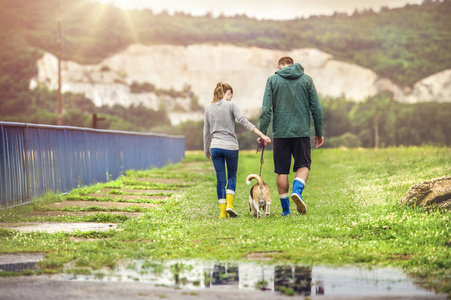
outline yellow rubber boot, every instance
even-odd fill
[[[226,200],[227,204],[226,211],[230,216],[231,217],[238,217],[238,215],[236,211],[234,210],[233,206],[234,198],[234,194],[228,193],[230,194],[226,194]]]
[[[218,202],[219,200],[220,214],[220,218],[227,218],[228,216],[227,211],[226,213],[227,202],[226,204],[226,199],[219,199]]]

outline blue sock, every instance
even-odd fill
[[[282,215],[283,216],[292,214],[291,213],[289,207],[289,203],[288,194],[282,194],[284,195],[279,195],[280,197],[281,205],[283,210]]]

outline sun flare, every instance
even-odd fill
[[[95,1],[107,4],[111,4],[117,7],[125,10],[128,9],[132,9],[139,5],[140,4],[138,3],[143,1],[139,1],[121,0],[97,0]]]

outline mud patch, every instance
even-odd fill
[[[39,232],[47,232],[52,233],[61,232],[84,231],[82,232],[91,231],[104,231],[113,230],[117,228],[117,224],[113,223],[106,223],[84,222],[60,222],[56,223],[40,222],[21,222],[19,223],[0,223],[0,228],[15,230],[26,233],[38,231]]]
[[[249,253],[249,254],[245,256],[245,259],[253,260],[264,261],[272,260],[276,254],[280,253],[278,252],[255,252],[253,253]]]
[[[10,253],[8,254],[0,254],[0,264],[23,263],[34,262],[41,261],[45,254],[43,253]]]
[[[167,194],[180,193],[183,191],[179,190],[148,190],[132,189],[122,188],[121,191],[125,194],[138,194],[136,195],[143,194],[150,194],[151,197],[152,195],[153,194]]]
[[[88,194],[89,197],[98,198],[107,198],[115,200],[119,200],[130,201],[143,199],[145,200],[162,199],[166,200],[169,196],[175,193],[181,191],[167,190],[147,190],[125,189],[115,190],[120,192],[124,194],[116,194],[110,193],[111,189],[106,189],[101,191],[98,193]]]
[[[73,216],[80,217],[94,215],[100,213],[109,213],[120,216],[125,216],[129,218],[135,218],[143,215],[143,213],[137,212],[116,212],[118,211],[110,212],[94,211],[86,212],[82,211],[78,212],[62,211],[38,211],[31,213],[23,216],[26,217],[64,217]]]
[[[148,177],[146,178],[132,178],[134,179],[141,182],[151,183],[155,183],[167,185],[175,185],[179,184],[184,186],[192,184],[194,184],[194,182],[188,181],[183,181],[179,179],[175,178],[170,178],[152,177]]]
[[[97,201],[101,202],[108,201],[113,201],[114,203],[121,202],[130,202],[132,203],[138,201],[147,201],[149,202],[157,200],[165,201],[169,198],[168,196],[160,195],[145,196],[141,195],[122,195],[100,194],[88,194],[88,196],[92,199],[98,199]]]
[[[13,272],[24,272],[32,270],[36,270],[37,268],[36,264],[43,259],[45,254],[39,253],[12,253],[10,254],[4,254],[0,255],[0,271]]]
[[[95,206],[100,207],[106,209],[114,208],[121,209],[132,207],[136,207],[152,209],[157,207],[161,205],[146,203],[119,202],[97,201],[78,201],[69,200],[62,202],[58,202],[45,205],[43,207],[54,209],[61,209],[67,207],[72,207],[74,206],[82,208],[86,208],[91,206]]]

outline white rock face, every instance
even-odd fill
[[[448,69],[430,76],[418,82],[414,85],[412,90],[406,88],[406,92],[398,97],[399,101],[410,103],[423,102],[451,102],[451,69]]]
[[[68,61],[62,62],[62,92],[82,93],[97,106],[119,104],[125,106],[142,104],[148,108],[157,109],[164,103],[169,112],[177,106],[190,109],[190,99],[161,98],[152,93],[132,94],[129,87],[133,82],[153,84],[158,89],[181,91],[188,85],[199,99],[199,104],[205,106],[212,101],[214,87],[220,81],[229,83],[234,89],[234,101],[238,104],[243,113],[249,117],[259,112],[267,78],[277,71],[277,62],[281,56],[290,56],[304,67],[305,73],[312,77],[320,96],[341,97],[356,101],[361,101],[384,90],[392,91],[398,101],[411,103],[428,101],[445,102],[451,101],[451,70],[446,70],[424,79],[415,84],[412,89],[398,87],[388,79],[380,78],[371,70],[355,65],[335,60],[331,55],[316,49],[300,49],[288,52],[256,48],[244,48],[228,45],[197,45],[185,46],[159,45],[155,46],[131,45],[124,51],[108,58],[97,65],[82,65]],[[38,62],[38,75],[30,83],[30,88],[40,84],[52,89],[57,89],[57,58],[47,52]],[[174,125],[190,118],[189,114],[177,112],[170,118]],[[203,114],[192,114],[192,119],[197,120]]]

